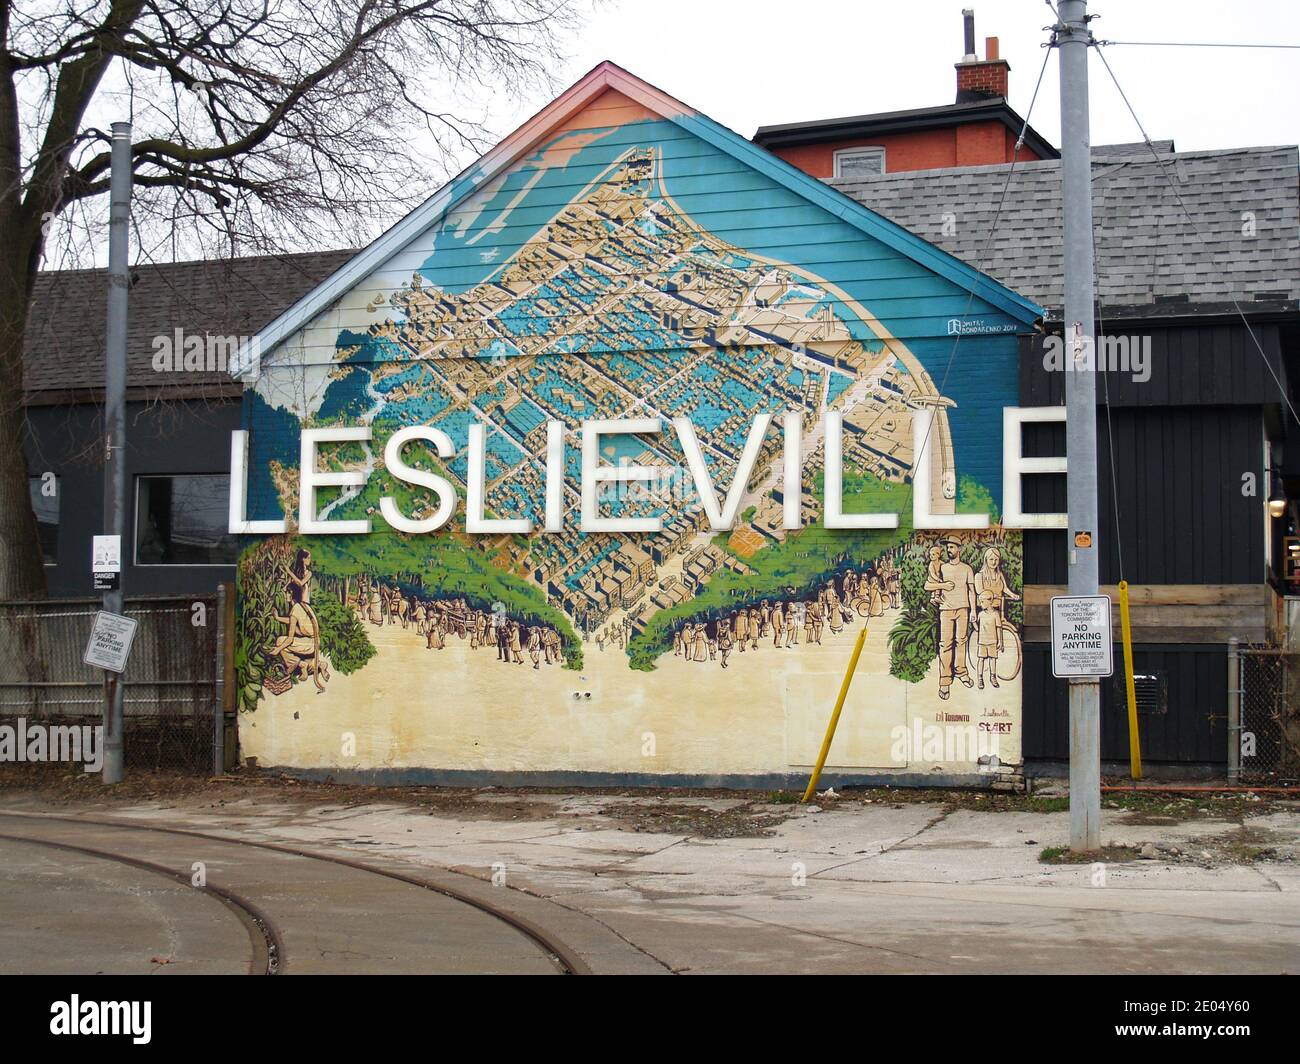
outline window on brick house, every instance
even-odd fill
[[[834,153],[834,177],[848,179],[883,174],[885,170],[885,149],[881,147],[857,147],[838,150]]]

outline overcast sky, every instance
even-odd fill
[[[1002,57],[1010,62],[1010,103],[1043,136],[1059,147],[1058,56],[1051,54],[1033,113],[1028,114],[1053,14],[1041,0],[574,0],[585,16],[583,28],[566,43],[567,58],[553,78],[557,93],[607,58],[747,138],[761,125],[824,119],[946,104],[955,101],[955,65],[963,51],[962,7],[974,3],[978,54],[983,58],[985,37],[999,37]],[[1104,53],[1151,138],[1174,140],[1179,151],[1300,143],[1300,50],[1122,46],[1116,43]],[[1300,43],[1300,0],[1093,0],[1089,5],[1097,38],[1124,41]],[[437,101],[465,120],[485,119],[490,138],[502,138],[551,101],[552,93],[499,86],[478,94],[461,83],[455,99]],[[1090,64],[1093,144],[1140,141],[1140,134],[1096,54]],[[105,241],[84,238],[45,261],[46,269],[104,263]],[[476,158],[468,147],[454,159],[428,154],[430,191]],[[374,216],[372,231],[349,236],[353,242],[371,239],[397,219]],[[174,249],[158,244],[145,257],[170,257]],[[92,210],[90,220],[107,218],[106,202]],[[173,252],[181,259],[195,254],[189,242]],[[417,137],[410,150],[425,153]]]
[[[1010,103],[1023,117],[1029,107],[1052,14],[1040,0],[600,0],[580,0],[595,6],[559,80],[567,86],[604,58],[613,61],[748,138],[762,125],[952,103],[956,94],[953,64],[962,57],[962,7],[974,6],[978,52],[983,58],[985,36],[999,36],[1002,56],[1011,64]],[[1174,139],[1179,150],[1300,143],[1300,50],[1115,47],[1108,48],[1106,57],[1152,139]],[[1300,43],[1300,3],[1290,0],[1100,0],[1089,4],[1095,36],[1116,40]],[[1100,144],[1142,139],[1099,61],[1094,56],[1090,70],[1093,143]],[[1058,59],[1051,57],[1030,123],[1054,144],[1059,144]],[[491,126],[503,135],[548,101],[540,98],[493,108]]]

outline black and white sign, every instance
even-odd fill
[[[121,557],[121,537],[117,535],[95,535],[93,538],[92,563],[93,589],[97,591],[116,590],[120,585]]]
[[[99,610],[83,657],[84,664],[118,673],[124,672],[137,627],[137,620]]]
[[[1104,595],[1091,596],[1056,596],[1051,599],[1052,670],[1055,677],[1107,677],[1113,674],[1111,623],[1111,599]]]

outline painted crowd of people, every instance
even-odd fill
[[[428,649],[445,650],[449,636],[469,640],[470,649],[496,649],[498,661],[524,665],[526,654],[534,669],[564,661],[560,633],[552,626],[528,623],[498,610],[488,611],[474,607],[465,598],[435,599],[424,598],[379,580],[363,576],[350,603],[359,617],[378,627],[399,624],[423,637]]]
[[[673,655],[694,662],[716,662],[728,669],[732,652],[754,652],[770,643],[775,650],[822,643],[824,631],[839,635],[857,617],[878,617],[901,606],[901,580],[893,554],[860,571],[853,569],[831,575],[825,582],[800,596],[766,599],[740,608],[712,621],[688,621],[673,630]]]
[[[861,571],[852,569],[836,574],[803,594],[758,601],[713,619],[686,621],[673,630],[673,654],[690,662],[715,662],[728,669],[733,653],[752,653],[765,646],[780,649],[822,644],[824,633],[838,634],[857,617],[876,618],[901,607],[901,578],[896,551]],[[1019,672],[1019,649],[1014,647],[999,666],[1015,630],[1006,620],[1006,603],[1020,599],[1003,572],[1001,552],[991,545],[981,551],[978,571],[962,560],[963,542],[950,536],[929,549],[924,586],[934,611],[939,665],[939,698],[948,699],[954,680],[967,687],[999,687],[999,668],[1004,667],[1003,680]],[[975,669],[967,664],[970,653]]]
[[[866,568],[840,570],[802,593],[757,600],[712,619],[684,621],[673,630],[673,656],[693,662],[715,662],[729,669],[732,654],[822,644],[824,634],[838,635],[858,617],[871,619],[901,608],[901,577],[896,550]],[[1005,617],[1005,603],[1019,599],[1003,572],[1000,551],[991,545],[981,552],[978,572],[961,558],[962,542],[947,537],[929,550],[923,587],[936,614],[940,698],[948,699],[952,683],[998,687],[998,660],[1005,648],[1010,628]],[[469,649],[496,650],[499,662],[540,666],[564,663],[563,642],[557,628],[509,616],[503,609],[483,610],[462,597],[431,599],[371,575],[361,575],[345,595],[357,618],[377,627],[399,625],[423,638],[428,649],[444,650],[450,637],[469,640]],[[285,571],[290,611],[278,619],[287,629],[270,651],[293,679],[312,677],[320,690],[330,674],[320,650],[320,625],[310,604],[311,556],[302,549]],[[626,618],[608,623],[593,636],[599,649],[625,650],[632,636],[631,624]],[[972,651],[976,675],[972,678],[966,656]]]

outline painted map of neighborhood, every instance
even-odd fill
[[[288,521],[288,533],[250,541],[239,562],[236,662],[242,745],[271,764],[701,772],[773,770],[812,763],[850,654],[862,676],[844,710],[836,764],[906,768],[895,734],[915,723],[958,728],[1001,746],[942,757],[967,769],[979,758],[1016,759],[1022,662],[1022,539],[998,523],[1003,434],[986,413],[1015,399],[1018,327],[929,244],[794,174],[696,115],[659,116],[612,92],[507,159],[484,160],[430,200],[386,241],[353,260],[308,320],[266,352],[246,401],[249,519]],[[582,532],[582,425],[618,419],[657,420],[659,433],[601,436],[601,461],[655,471],[650,478],[600,485],[595,503],[602,516],[658,520],[655,532]],[[319,488],[318,518],[368,523],[368,534],[305,534],[297,529],[301,430],[365,425],[370,439],[322,444],[317,469],[365,473],[361,486]],[[827,506],[836,496],[826,457],[829,413],[842,422],[842,512],[896,515],[896,527],[827,527]],[[737,469],[747,471],[731,527],[714,529],[679,440],[691,426],[717,499],[731,496]],[[562,529],[545,532],[549,435],[564,427]],[[465,504],[434,530],[399,532],[394,512],[413,522],[448,515],[438,491],[415,482],[420,471],[445,477]],[[450,448],[411,438],[401,453],[413,476],[393,477],[382,459],[391,436],[413,425],[438,429]],[[533,533],[467,531],[479,501],[471,466],[483,469],[483,517],[532,520]],[[803,419],[798,483],[787,483],[783,423],[791,411]],[[966,318],[998,327],[961,340],[961,365],[951,373]],[[773,415],[754,458],[750,435],[759,415]],[[336,752],[339,735],[355,735],[357,750]]]
[[[940,471],[934,509],[952,511],[953,460],[942,399],[925,371],[897,340],[855,341],[841,316],[850,303],[804,273],[742,252],[700,229],[668,197],[657,180],[654,148],[629,150],[486,281],[460,296],[429,286],[417,274],[388,300],[392,319],[339,339],[335,385],[317,416],[324,423],[338,412],[377,426],[428,423],[446,431],[459,450],[445,471],[464,487],[468,427],[473,420],[487,424],[487,508],[499,516],[536,516],[543,494],[545,423],[552,418],[575,430],[584,418],[689,417],[697,429],[712,476],[721,491],[729,485],[755,413],[805,410],[805,476],[800,488],[806,521],[816,521],[822,504],[815,485],[821,467],[823,414],[834,406],[845,415],[845,466],[895,484],[908,481],[912,464],[912,412],[924,404],[935,408]],[[681,602],[717,566],[743,571],[753,554],[782,540],[780,434],[772,430],[753,475],[741,525],[723,549],[712,541],[674,436],[613,439],[603,458],[666,469],[663,480],[603,499],[606,514],[665,516],[664,532],[634,539],[574,532],[480,544],[514,571],[525,573],[583,630],[626,621],[637,627],[654,610]],[[565,489],[568,503],[578,503],[578,452],[570,446]],[[326,516],[345,516],[349,498],[327,507]]]
[[[438,501],[430,492],[395,484],[377,463],[387,436],[405,425],[427,424],[446,432],[457,453],[447,460],[421,448],[411,465],[440,472],[465,494],[470,424],[486,425],[486,511],[489,516],[541,518],[548,420],[566,425],[566,530],[554,534],[470,536],[452,525],[430,536],[317,537],[310,550],[314,576],[364,628],[410,625],[430,649],[443,649],[450,633],[519,665],[532,645],[534,666],[581,662],[584,651],[617,650],[635,668],[654,668],[663,655],[713,663],[757,648],[821,644],[864,616],[908,629],[892,646],[896,676],[918,681],[932,665],[937,628],[926,577],[939,537],[910,530],[914,414],[932,411],[931,512],[955,513],[958,481],[946,400],[914,354],[841,289],[806,271],[738,248],[697,225],[664,188],[660,146],[632,146],[599,169],[590,182],[511,245],[512,209],[536,183],[526,167],[513,175],[518,187],[501,210],[486,211],[482,200],[507,197],[509,186],[485,191],[465,213],[444,223],[484,265],[485,279],[460,286],[429,281],[450,271],[439,247],[411,274],[381,273],[352,298],[365,312],[341,316],[319,401],[301,424],[370,424],[375,442],[345,446],[323,461],[372,474],[363,488],[322,495],[322,518],[377,517],[378,496],[392,491],[413,519],[431,515]],[[803,411],[803,480],[784,484],[781,432],[769,429],[732,531],[711,530],[669,421],[683,416],[693,423],[718,494],[729,490],[755,414]],[[661,517],[663,530],[649,534],[583,533],[572,518],[580,504],[578,429],[585,419],[660,418],[661,435],[607,437],[602,460],[662,470],[650,484],[618,485],[599,499],[604,515]],[[822,527],[825,413],[842,412],[845,507],[899,513],[898,529],[835,533]],[[1015,578],[1019,549],[1000,534],[961,536],[968,563],[977,566],[990,545]],[[296,471],[288,457],[268,463],[283,512],[296,509]],[[781,526],[786,491],[798,491],[805,529],[789,532]],[[265,386],[274,398],[275,366]]]

